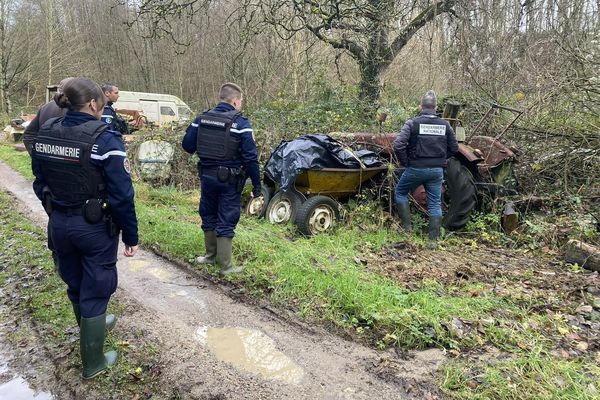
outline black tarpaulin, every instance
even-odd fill
[[[337,168],[356,169],[361,168],[361,162],[366,168],[382,166],[382,162],[374,152],[367,150],[353,151],[345,147],[341,143],[327,135],[319,134],[310,134],[302,136],[290,141],[282,141],[272,153],[265,167],[265,174],[273,181],[280,184],[281,190],[286,190],[292,186],[296,177],[305,170],[319,170],[325,168]]]

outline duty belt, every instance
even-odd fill
[[[242,168],[221,167],[211,167],[209,168],[201,168],[200,173],[200,175],[215,177],[217,177],[217,169],[220,168],[225,168],[229,169],[229,172],[230,176],[235,177],[239,176],[242,172]]]
[[[74,215],[79,216],[83,215],[83,207],[67,207],[59,205],[53,202],[52,205],[52,210],[55,211],[59,211],[67,215],[67,216],[71,216]]]

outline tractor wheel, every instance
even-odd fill
[[[273,189],[269,187],[263,185],[261,189],[261,196],[256,198],[250,198],[247,203],[245,207],[245,214],[249,216],[260,218],[264,217],[270,200],[273,194]]]
[[[476,188],[473,176],[467,167],[461,164],[459,160],[453,157],[448,160],[445,177],[446,185],[446,191],[444,198],[449,200],[446,212],[443,219],[443,226],[450,230],[456,230],[462,228],[467,222],[470,214],[477,204],[477,195]]]
[[[284,224],[295,221],[296,215],[298,210],[305,199],[303,195],[294,189],[290,189],[285,192],[279,191],[272,197],[268,204],[266,211],[266,218],[273,224]]]
[[[333,199],[329,197],[317,195],[308,199],[299,209],[296,218],[296,224],[302,234],[309,236],[328,231],[334,227],[340,216],[339,209],[339,204]]]

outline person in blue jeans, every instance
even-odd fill
[[[408,194],[421,184],[426,189],[429,219],[429,240],[431,245],[435,245],[439,235],[442,218],[441,199],[441,194],[444,172],[448,158],[452,157],[458,150],[458,144],[453,129],[447,121],[437,116],[436,111],[436,96],[434,91],[430,90],[421,99],[419,115],[405,123],[393,144],[394,151],[400,162],[405,169],[395,189],[395,201],[402,224],[403,230],[409,234],[412,230]]]

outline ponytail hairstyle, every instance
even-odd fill
[[[92,100],[96,100],[100,109],[105,105],[105,97],[101,89],[96,82],[86,78],[79,77],[69,79],[62,88],[62,92],[55,94],[54,100],[60,108],[67,108],[71,111],[80,111]]]

